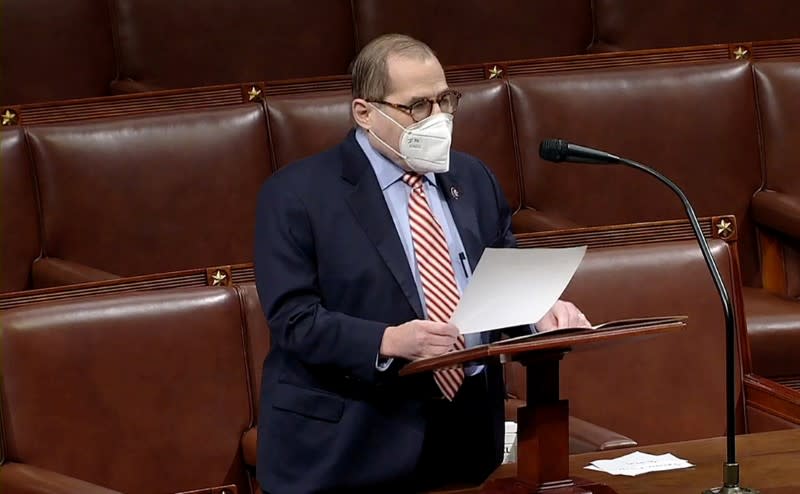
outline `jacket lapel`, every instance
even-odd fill
[[[463,244],[471,269],[474,270],[483,252],[483,246],[478,230],[478,220],[476,216],[475,198],[470,196],[470,190],[464,186],[465,182],[459,175],[458,170],[451,167],[449,172],[436,175],[438,185],[447,202]]]
[[[355,139],[353,131],[342,145],[343,161],[342,178],[352,186],[351,193],[346,198],[352,212],[397,282],[414,312],[420,320],[424,317],[417,289],[406,256],[378,182],[368,160]]]

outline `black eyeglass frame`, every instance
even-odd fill
[[[432,114],[433,108],[434,102],[441,107],[441,103],[446,97],[455,96],[455,101],[453,105],[452,111],[448,112],[441,110],[445,113],[454,114],[458,107],[459,102],[462,96],[460,92],[454,89],[447,89],[434,98],[423,98],[416,100],[409,105],[394,103],[383,100],[368,100],[368,102],[386,105],[408,114],[414,122],[418,122],[427,118]],[[423,103],[428,104],[428,110],[425,115],[419,118],[415,117],[414,112],[414,107]]]

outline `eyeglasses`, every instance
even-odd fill
[[[442,112],[452,114],[456,111],[462,93],[451,89],[443,92],[435,98],[426,98],[417,100],[408,105],[399,104],[381,100],[371,100],[372,103],[384,104],[401,111],[411,116],[414,121],[418,122],[430,116],[435,102]]]

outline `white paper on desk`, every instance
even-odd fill
[[[450,320],[464,334],[473,333],[534,323],[543,317],[561,295],[576,271],[585,254],[586,246],[568,248],[528,248],[524,249],[502,248],[486,248]]]
[[[604,460],[595,460],[585,467],[586,469],[604,472],[614,475],[637,476],[645,473],[687,468],[693,467],[694,465],[669,453],[660,455],[653,455],[637,451],[614,459]]]

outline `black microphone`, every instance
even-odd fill
[[[591,164],[623,164],[640,170],[656,178],[670,188],[681,200],[704,258],[722,302],[726,327],[726,370],[727,460],[723,467],[723,487],[706,490],[703,494],[753,494],[757,491],[744,487],[739,487],[739,465],[736,461],[735,440],[736,427],[735,388],[735,348],[736,326],[730,298],[700,227],[695,213],[687,197],[675,183],[657,171],[640,163],[602,151],[570,143],[561,139],[545,139],[540,144],[539,154],[542,159],[554,162],[571,162]]]
[[[620,158],[611,154],[602,151],[579,145],[570,143],[561,139],[546,139],[541,142],[539,150],[540,157],[548,161],[557,162],[569,162],[593,164],[615,164],[620,162]]]

